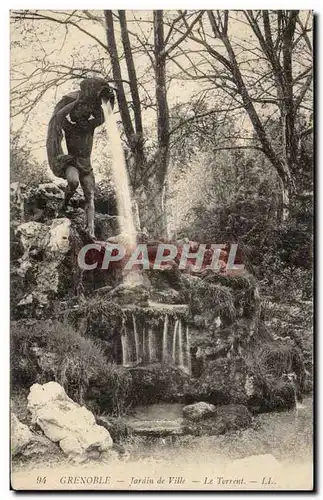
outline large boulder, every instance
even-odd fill
[[[33,436],[32,432],[30,430],[27,425],[21,423],[13,412],[11,415],[11,452],[13,457],[22,452],[32,440]]]
[[[218,359],[208,361],[201,375],[194,386],[191,393],[187,394],[187,402],[192,402],[198,400],[207,402],[215,405],[222,404],[236,403],[241,404],[246,404],[248,397],[247,391],[251,391],[245,382],[248,380],[248,368],[242,359],[232,359],[225,357],[219,357]]]
[[[40,222],[44,222],[48,220],[56,217],[62,205],[64,197],[64,187],[56,184],[55,182],[49,182],[47,183],[39,184],[31,187],[25,192],[24,201],[24,216],[27,221],[31,220]],[[80,193],[77,198],[81,199]]]
[[[48,452],[56,451],[55,445],[44,436],[35,434],[30,430],[28,426],[19,421],[18,417],[13,413],[11,413],[11,452],[12,458],[18,457],[29,458],[35,457],[46,454]]]
[[[209,413],[209,415],[198,420],[186,419],[186,432],[195,435],[220,435],[230,431],[237,431],[237,430],[249,427],[252,423],[252,415],[244,405],[233,405],[222,405],[215,407],[213,411]]]
[[[57,442],[64,453],[71,459],[81,462],[89,458],[98,458],[112,447],[113,443],[110,435],[107,429],[96,424],[95,419],[92,413],[84,407],[82,407],[69,398],[62,386],[55,382],[50,382],[43,385],[35,384],[31,387],[28,399],[28,408],[32,415],[32,422],[40,427],[46,436],[53,442]]]
[[[181,370],[169,365],[164,365],[154,364],[156,365],[134,367],[129,369],[132,376],[132,393],[134,400],[134,404],[149,404],[159,402],[179,402],[183,401],[184,395],[187,391],[191,380],[189,376]]]
[[[43,183],[28,187],[18,182],[11,183],[10,187],[11,203],[11,211],[12,217],[19,219],[34,220],[41,222],[57,217],[57,213],[61,208],[67,183],[61,180],[57,179],[53,181]],[[115,187],[111,181],[102,180],[96,183],[95,190],[95,201],[96,213],[113,215],[117,215],[117,209]],[[84,195],[81,187],[79,187],[69,202],[69,206],[74,209],[83,208],[85,204]]]
[[[214,405],[207,403],[203,402],[199,402],[194,404],[185,406],[183,409],[183,413],[184,417],[189,419],[190,420],[198,421],[210,416],[215,412],[216,408]]]

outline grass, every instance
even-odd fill
[[[81,404],[87,403],[94,409],[102,409],[102,405],[109,412],[118,414],[122,413],[131,385],[131,375],[123,368],[107,362],[104,353],[100,347],[93,339],[84,337],[70,325],[64,322],[54,321],[32,321],[20,320],[11,324],[11,366],[12,388],[25,390],[35,383],[45,383],[53,380],[61,384],[72,399]]]

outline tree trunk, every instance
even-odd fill
[[[280,43],[274,42],[271,27],[269,10],[258,11],[262,18],[264,31],[261,30],[261,25],[257,16],[253,11],[245,11],[245,15],[249,24],[257,38],[264,56],[272,68],[277,94],[276,103],[280,111],[282,151],[276,151],[260,117],[247,87],[247,83],[242,73],[234,50],[224,24],[220,20],[220,15],[217,20],[212,11],[207,11],[212,30],[215,38],[220,38],[227,52],[228,59],[206,44],[208,50],[231,74],[237,89],[237,93],[241,96],[243,106],[248,115],[256,135],[261,143],[262,150],[278,173],[281,183],[281,208],[280,212],[281,220],[286,220],[289,215],[289,200],[291,195],[295,190],[293,175],[297,154],[297,137],[295,127],[295,113],[297,107],[295,103],[293,83],[292,56],[295,28],[298,11],[277,11],[279,30],[277,36]]]
[[[116,81],[119,108],[128,145],[131,153],[127,161],[128,171],[133,191],[133,195],[137,202],[142,228],[146,228],[150,237],[159,238],[167,238],[167,226],[165,200],[166,180],[169,161],[169,113],[167,101],[166,80],[166,61],[163,16],[163,11],[154,11],[154,42],[157,124],[157,133],[158,141],[157,152],[153,161],[148,165],[145,155],[141,109],[136,72],[128,31],[125,11],[119,11],[119,18],[121,34],[128,74],[133,105],[135,128],[132,122],[126,99],[122,77],[120,62],[116,43],[112,11],[104,11],[106,24],[106,31],[113,76]]]
[[[155,63],[156,93],[157,119],[158,145],[158,154],[156,158],[156,162],[155,189],[152,191],[155,193],[154,200],[152,204],[153,211],[156,211],[156,217],[160,209],[156,222],[159,233],[159,237],[163,238],[167,238],[168,234],[167,229],[167,222],[165,202],[166,184],[166,178],[169,162],[169,157],[170,153],[169,148],[169,112],[167,100],[166,77],[166,64],[164,35],[163,14],[163,10],[154,11],[154,31]]]
[[[149,177],[149,181],[139,187],[136,192],[135,197],[138,205],[140,216],[141,228],[147,232],[150,238],[157,239],[167,239],[168,235],[167,232],[166,201],[166,185],[165,183],[161,186],[156,176]]]
[[[290,188],[287,182],[286,185],[280,178],[279,180],[280,192],[278,208],[277,217],[277,223],[280,223],[285,221],[289,218],[290,208]]]
[[[117,48],[115,37],[112,11],[108,10],[104,11],[106,26],[106,33],[108,46],[112,69],[113,77],[117,86],[117,96],[120,114],[121,116],[123,125],[129,146],[130,146],[133,140],[135,133],[132,123],[127,103],[123,84],[121,71]]]

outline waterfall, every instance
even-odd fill
[[[179,367],[184,367],[184,363],[183,346],[183,339],[182,326],[182,322],[183,321],[179,320],[178,331],[178,361]]]
[[[167,361],[167,356],[168,336],[168,316],[166,313],[164,320],[163,338],[162,351],[162,361],[165,362]]]
[[[125,320],[123,317],[122,324],[121,336],[122,356],[122,364],[125,366],[131,364],[131,360],[129,352],[129,344],[127,336],[127,330],[125,322]]]
[[[174,364],[176,364],[176,341],[178,326],[179,322],[178,318],[175,322],[173,336],[173,337],[172,356]]]
[[[122,362],[124,366],[150,365],[154,363],[171,364],[177,367],[189,375],[191,374],[191,359],[189,335],[189,329],[182,319],[172,319],[166,311],[160,318],[162,321],[152,327],[151,321],[140,318],[133,312],[128,320],[124,317],[122,321],[121,336],[122,358]]]
[[[122,364],[125,365],[126,365],[126,345],[124,333],[122,331],[121,338],[122,354]]]
[[[128,244],[133,248],[136,246],[136,234],[133,216],[131,199],[128,175],[121,141],[115,116],[112,112],[112,109],[110,103],[102,100],[102,106],[105,119],[105,125],[107,134],[111,144],[112,160],[112,172],[116,190],[118,209],[118,213],[121,217],[120,228],[121,232],[124,236]]]
[[[295,406],[296,414],[297,415],[300,409],[301,410],[305,408],[305,406],[298,400],[297,393],[296,375],[294,372],[287,375],[288,379],[292,384],[294,395]]]
[[[190,374],[191,374],[191,356],[189,338],[189,332],[188,325],[186,325],[185,343],[186,349],[186,363],[187,373]]]
[[[133,326],[134,333],[135,347],[136,358],[136,362],[139,362],[139,339],[136,324],[135,316],[136,315],[132,314]]]
[[[145,326],[143,326],[142,341],[142,354],[143,362],[145,363],[147,362],[146,345],[146,331]]]

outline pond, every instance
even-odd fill
[[[289,411],[265,413],[255,416],[253,426],[247,429],[218,436],[204,436],[200,437],[186,436],[178,436],[176,440],[169,438],[158,438],[154,440],[141,438],[136,439],[131,445],[131,458],[149,457],[159,460],[177,461],[179,456],[186,461],[210,461],[211,459],[223,461],[242,458],[250,455],[271,454],[280,461],[297,462],[311,461],[313,449],[312,424],[312,398],[306,398],[299,407]],[[140,421],[149,421],[157,423],[161,421],[175,422],[182,417],[182,404],[165,404],[135,407],[133,418]]]

